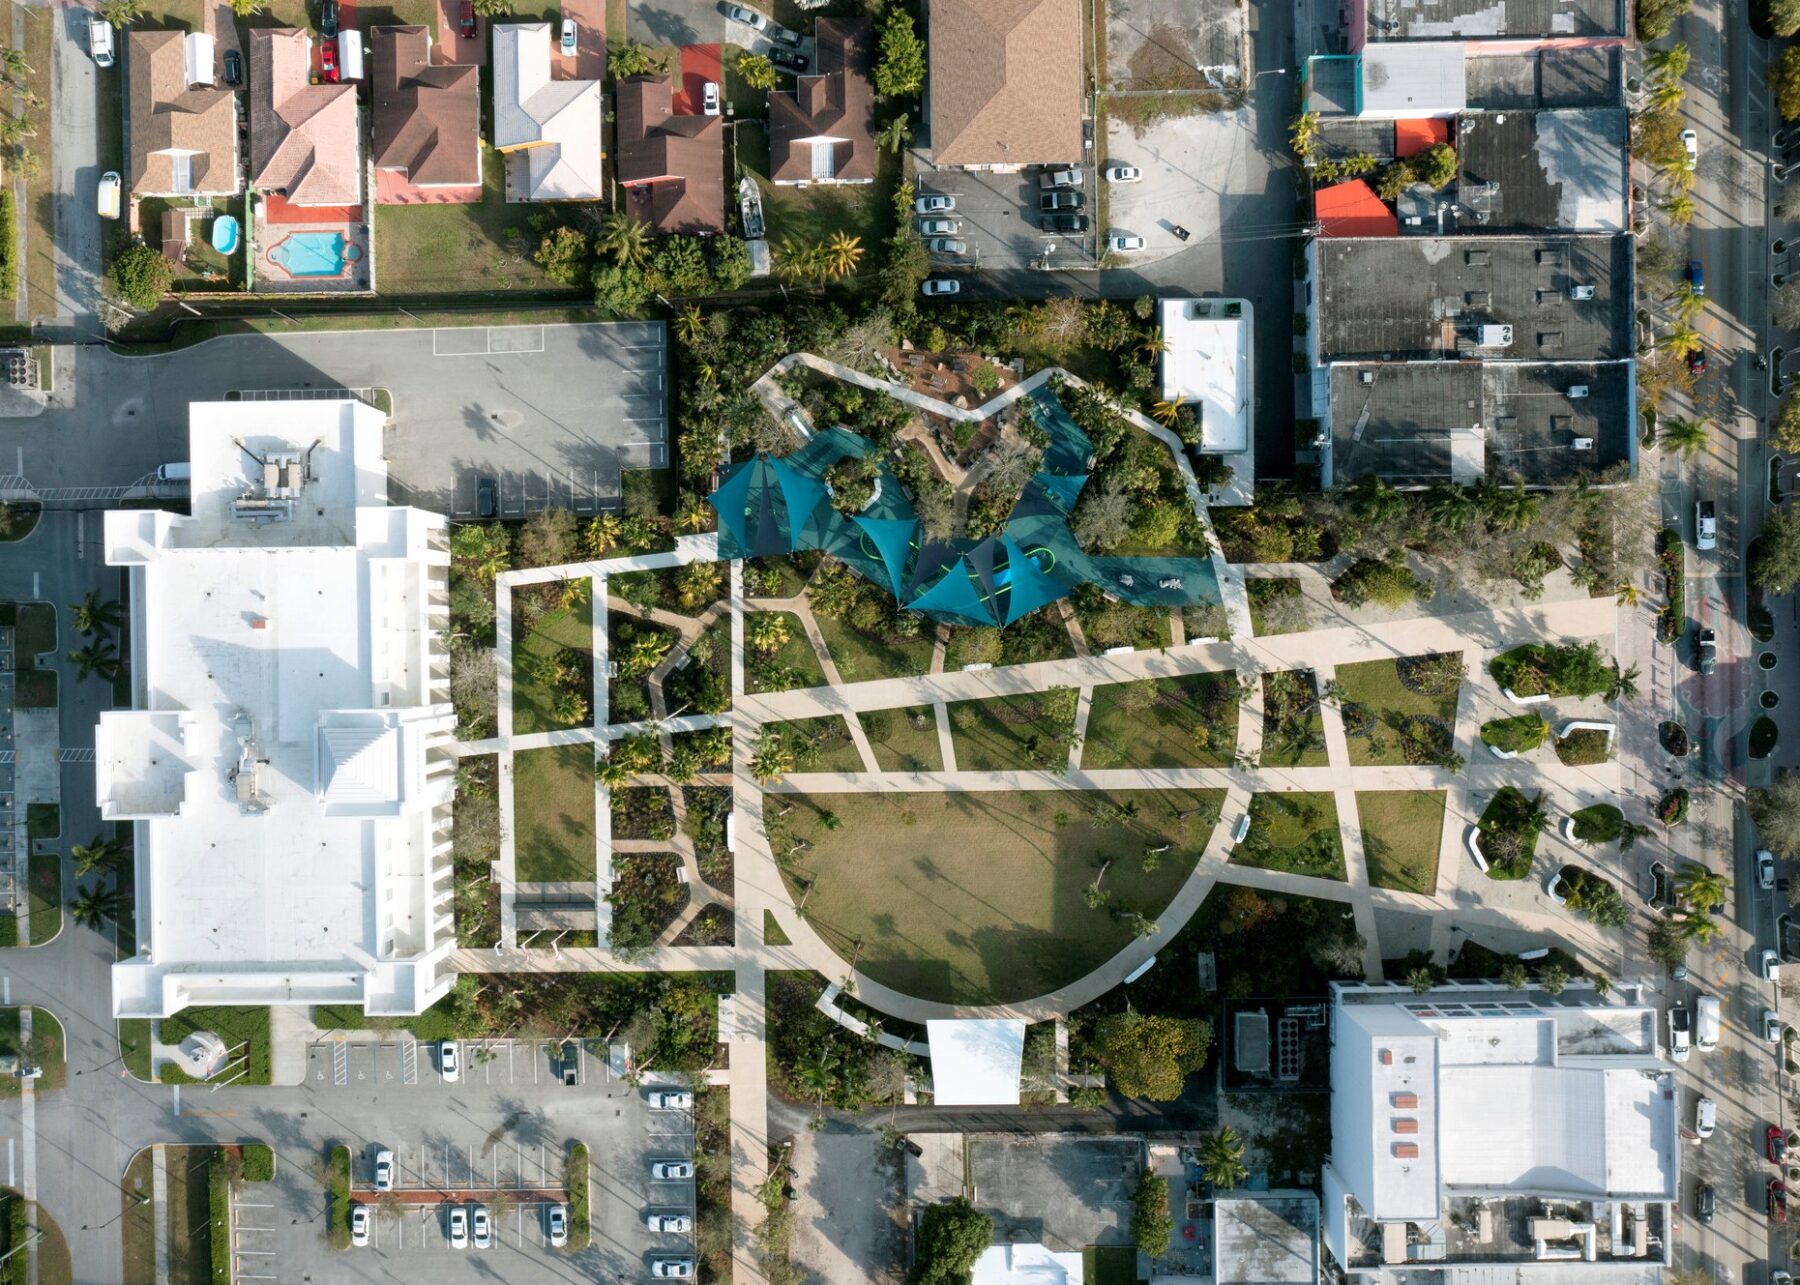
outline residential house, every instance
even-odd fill
[[[428,190],[480,188],[483,182],[480,140],[479,70],[475,64],[432,64],[430,30],[423,26],[381,26],[372,29],[373,83],[373,163],[379,177],[390,174],[399,185]]]
[[[507,157],[508,199],[532,201],[592,201],[604,196],[602,181],[601,104],[600,83],[593,80],[558,80],[552,78],[552,28],[549,23],[496,24],[492,28],[494,146]]]
[[[874,182],[876,163],[873,82],[873,23],[867,19],[820,19],[816,22],[816,61],[814,74],[797,76],[792,93],[778,91],[770,95],[769,129],[772,179],[778,185],[806,185],[814,183],[865,184]]]
[[[719,116],[677,114],[673,111],[672,88],[669,76],[639,76],[619,81],[615,90],[617,133],[617,178],[624,191],[624,210],[659,233],[716,234],[726,227],[723,130]]]
[[[136,195],[161,197],[230,196],[241,191],[238,151],[236,95],[228,89],[214,88],[214,46],[211,36],[177,31],[132,31],[127,34],[130,122],[129,190]]]
[[[930,153],[936,167],[1009,170],[1036,164],[1077,163],[1087,156],[1083,141],[1083,21],[1080,0],[929,0],[928,84]]]
[[[359,118],[355,83],[311,84],[312,47],[307,32],[291,28],[253,28],[249,33],[251,156],[251,186],[260,192],[281,194],[291,206],[359,206],[363,197]]]

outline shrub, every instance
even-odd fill
[[[1379,560],[1363,558],[1356,561],[1333,581],[1331,587],[1333,596],[1353,608],[1370,603],[1396,610],[1410,603],[1429,601],[1434,588],[1429,582],[1421,581],[1401,560]]]
[[[1685,597],[1684,554],[1679,534],[1673,528],[1664,528],[1658,532],[1656,544],[1658,561],[1663,576],[1665,604],[1657,619],[1657,639],[1666,644],[1672,644],[1680,634],[1685,617]]]
[[[1609,804],[1596,804],[1573,813],[1571,817],[1573,834],[1578,841],[1592,846],[1616,841],[1623,832],[1625,823],[1623,814],[1619,808]]]
[[[1658,802],[1654,810],[1658,820],[1668,828],[1681,824],[1686,819],[1689,803],[1689,798],[1687,789],[1678,788],[1666,792]]]
[[[591,1234],[589,1150],[585,1143],[571,1143],[566,1161],[564,1178],[568,1196],[569,1212],[569,1250],[578,1251],[588,1248]]]
[[[1690,749],[1690,740],[1684,724],[1671,720],[1662,722],[1659,729],[1659,740],[1666,752],[1676,757],[1685,757]]]
[[[16,211],[12,187],[0,188],[0,293],[9,299],[16,296],[18,279]]]
[[[1173,1231],[1173,1221],[1170,1211],[1168,1181],[1153,1170],[1145,1168],[1140,1175],[1133,1199],[1132,1230],[1139,1252],[1154,1260],[1166,1253]]]
[[[1531,865],[1539,834],[1546,820],[1541,793],[1529,798],[1515,787],[1507,786],[1499,790],[1483,811],[1478,825],[1481,835],[1481,848],[1489,864],[1489,877],[1504,880],[1524,878]]]
[[[276,1161],[272,1147],[265,1144],[247,1144],[242,1148],[243,1168],[243,1179],[248,1182],[270,1182],[274,1177]]]
[[[134,242],[115,255],[108,276],[115,292],[136,310],[149,311],[155,309],[174,281],[176,267],[159,250],[142,242]]]
[[[1610,735],[1596,729],[1577,729],[1566,737],[1558,738],[1555,743],[1556,755],[1564,765],[1573,767],[1594,765],[1606,762],[1610,756]]]
[[[230,1178],[226,1167],[224,1153],[216,1148],[208,1166],[209,1230],[209,1254],[212,1281],[232,1285],[232,1248],[230,1230]]]
[[[340,1145],[332,1149],[328,1162],[327,1183],[330,1205],[328,1216],[328,1233],[331,1247],[341,1250],[350,1248],[351,1184],[351,1154],[348,1147]]]
[[[1490,661],[1490,672],[1499,685],[1521,696],[1540,695],[1584,697],[1606,693],[1612,684],[1612,668],[1601,655],[1598,642],[1554,646],[1531,644],[1515,648]]]
[[[1481,739],[1485,744],[1509,753],[1524,753],[1535,749],[1542,744],[1551,729],[1541,716],[1529,714],[1505,719],[1491,720],[1481,727]]]

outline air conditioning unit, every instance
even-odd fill
[[[1567,397],[1572,400],[1577,399],[1588,398],[1590,391],[1589,386],[1585,385],[1577,385],[1571,387],[1567,393]]]
[[[1578,437],[1573,439],[1571,445],[1571,449],[1578,451],[1593,451],[1595,444],[1595,439],[1591,437]]]
[[[1478,343],[1482,348],[1507,348],[1513,344],[1513,327],[1509,324],[1489,324],[1480,327]]]
[[[1375,375],[1373,371],[1369,370],[1364,370],[1359,372],[1358,378],[1360,383],[1366,385],[1371,385],[1374,381]]]
[[[1577,301],[1590,301],[1595,298],[1596,290],[1593,285],[1577,285],[1570,288],[1570,299]]]
[[[1423,226],[1424,220],[1422,216],[1406,216],[1403,220],[1404,225],[1411,227],[1419,227]]]

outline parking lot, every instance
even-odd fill
[[[439,1045],[402,1038],[390,1041],[317,1040],[307,1048],[307,1082],[315,1087],[366,1087],[443,1083]],[[557,1040],[460,1040],[458,1082],[477,1086],[558,1085],[565,1046],[574,1049],[580,1084],[607,1073],[604,1059],[582,1045],[566,1046]]]
[[[1085,166],[1081,187],[1081,213],[1089,216],[1090,230],[1082,234],[1045,233],[1040,226],[1041,168],[1012,173],[945,170],[922,173],[917,184],[918,195],[945,194],[954,197],[955,209],[946,215],[918,217],[947,217],[957,220],[959,230],[952,235],[966,244],[963,256],[933,256],[934,267],[967,267],[994,271],[1041,268],[1068,270],[1094,266],[1097,231],[1094,227],[1094,172]]]

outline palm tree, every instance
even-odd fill
[[[1654,113],[1662,113],[1673,112],[1680,104],[1685,96],[1685,87],[1680,81],[1663,78],[1659,78],[1652,82],[1649,93],[1650,110]]]
[[[1199,1146],[1199,1157],[1205,1174],[1217,1188],[1230,1190],[1239,1186],[1248,1178],[1248,1170],[1243,1161],[1245,1146],[1235,1129],[1228,1125],[1223,1125],[1216,1132],[1205,1137]]]
[[[106,919],[117,917],[125,903],[125,896],[107,882],[90,888],[80,890],[70,904],[71,914],[77,924],[98,929]]]
[[[913,130],[908,115],[904,112],[891,119],[877,134],[877,144],[895,154],[899,153],[913,137]]]
[[[1674,223],[1685,226],[1691,223],[1696,212],[1696,206],[1692,196],[1684,191],[1666,201],[1662,207]]]
[[[817,1096],[817,1118],[822,1118],[825,1098],[837,1084],[836,1068],[842,1063],[831,1043],[827,1041],[796,1067],[796,1076],[809,1091]]]
[[[1700,863],[1691,860],[1684,862],[1676,874],[1674,883],[1677,896],[1692,909],[1715,909],[1723,906],[1730,886],[1723,876]]]
[[[1182,407],[1186,404],[1184,399],[1178,399],[1171,401],[1157,401],[1152,408],[1152,417],[1165,427],[1173,428],[1179,420]]]
[[[1429,491],[1426,498],[1427,508],[1433,519],[1448,531],[1457,532],[1463,530],[1479,511],[1480,504],[1467,488],[1453,484],[1440,484]]]
[[[650,255],[650,235],[648,225],[621,211],[612,211],[606,215],[594,242],[595,250],[611,255],[619,265],[642,264]]]
[[[675,329],[678,340],[687,345],[694,345],[704,335],[706,326],[705,317],[696,304],[686,304],[677,314],[675,321]]]
[[[1704,945],[1712,943],[1719,936],[1720,928],[1718,922],[1709,915],[1688,912],[1682,915],[1677,922],[1680,933],[1691,941],[1697,941]]]
[[[71,852],[77,876],[83,878],[98,873],[115,873],[122,863],[124,849],[114,840],[99,834],[89,845],[72,845]]]
[[[1511,488],[1494,488],[1488,498],[1488,519],[1495,528],[1502,530],[1518,530],[1530,525],[1536,518],[1541,507],[1541,498],[1525,490],[1522,480],[1516,480]]]
[[[1650,51],[1645,58],[1646,67],[1662,78],[1679,81],[1684,78],[1689,67],[1690,57],[1689,47],[1684,43],[1678,43],[1668,49]]]
[[[1168,352],[1170,345],[1159,326],[1153,330],[1137,345],[1137,351],[1149,358],[1156,359]]]
[[[70,607],[76,632],[85,635],[103,633],[108,629],[118,628],[122,622],[122,608],[117,601],[103,600],[97,591],[89,591],[83,603]]]
[[[1373,524],[1395,519],[1403,514],[1406,506],[1404,497],[1375,474],[1365,474],[1351,490],[1349,500],[1351,511],[1364,520]]]
[[[851,236],[839,228],[821,248],[821,258],[828,277],[839,278],[851,275],[856,271],[864,252],[860,244],[860,236]]]
[[[1636,607],[1639,603],[1641,594],[1639,587],[1627,581],[1620,581],[1616,588],[1616,604],[1620,606]]]
[[[750,765],[752,774],[759,784],[768,784],[778,781],[794,768],[794,756],[791,750],[780,737],[764,735],[753,749]]]
[[[776,248],[775,275],[790,280],[821,279],[825,274],[824,247],[819,244],[790,239],[781,241]]]
[[[1639,694],[1640,667],[1635,665],[1622,671],[1615,661],[1604,698],[1613,702],[1625,699],[1635,699]]]
[[[120,670],[115,645],[102,635],[89,645],[68,653],[68,658],[78,666],[78,679],[85,679],[94,674],[109,682],[117,676]]]
[[[1710,436],[1710,425],[1707,421],[1688,419],[1673,419],[1665,422],[1659,435],[1659,443],[1664,449],[1674,451],[1684,457],[1690,457],[1706,446]]]
[[[1691,283],[1684,283],[1670,301],[1676,316],[1682,324],[1689,324],[1705,310],[1707,300],[1705,295],[1696,292]]]

